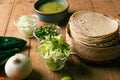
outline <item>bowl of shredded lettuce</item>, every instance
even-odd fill
[[[55,36],[52,38],[50,38],[42,40],[40,44],[39,44],[37,48],[37,52],[41,55],[45,62],[45,63],[50,70],[55,71],[61,70],[64,66],[66,61],[70,55],[71,53],[70,49],[68,44],[62,40],[62,35],[57,35],[59,36]]]
[[[14,23],[17,27],[20,32],[24,37],[29,38],[33,37],[33,31],[35,31],[37,27],[38,23],[38,21],[39,21],[37,16],[33,15],[24,15],[17,17],[14,21]]]

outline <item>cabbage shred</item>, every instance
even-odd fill
[[[70,50],[69,46],[66,42],[62,41],[62,37],[63,36],[59,35],[57,36],[56,36],[52,38],[46,39],[41,41],[41,43],[38,47],[37,50],[42,56],[42,57],[51,61],[57,62],[59,60],[63,60],[63,61],[67,59],[71,53]]]

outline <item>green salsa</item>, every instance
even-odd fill
[[[68,7],[66,5],[60,2],[47,2],[45,3],[40,6],[39,6],[38,10],[42,12],[49,13],[56,13],[64,10]]]

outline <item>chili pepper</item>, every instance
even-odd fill
[[[9,50],[9,49],[18,48],[20,49],[24,47],[27,42],[24,40],[19,38],[13,37],[8,37],[0,36],[0,51]]]

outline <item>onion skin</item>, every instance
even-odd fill
[[[17,54],[15,55],[8,59],[8,60],[5,65],[5,72],[8,77],[13,80],[20,80],[24,79],[29,76],[32,71],[32,65],[29,58],[23,54]]]

